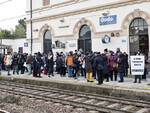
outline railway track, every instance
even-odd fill
[[[80,92],[65,90],[54,88],[43,86],[39,86],[35,85],[18,83],[5,81],[1,81],[0,84],[0,91],[7,92],[12,94],[26,96],[30,98],[34,98],[43,100],[47,101],[51,101],[59,103],[66,105],[69,105],[75,107],[85,108],[85,109],[97,111],[101,113],[150,113],[150,103],[148,102],[136,100],[126,99],[113,97],[105,96],[94,94]]]

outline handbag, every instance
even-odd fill
[[[113,63],[113,68],[118,68],[118,64],[117,63]]]

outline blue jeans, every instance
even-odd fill
[[[0,64],[0,72],[2,69],[2,64]]]
[[[72,66],[67,66],[68,76],[68,77],[72,77]]]
[[[13,73],[14,75],[16,71],[18,75],[19,74],[18,65],[14,65],[16,66],[13,66]]]
[[[120,77],[120,81],[123,82],[124,80],[124,74],[121,72],[119,72]]]
[[[30,75],[31,73],[31,64],[27,64],[27,68]]]

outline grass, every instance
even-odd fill
[[[11,96],[7,96],[3,98],[0,98],[0,103],[7,103],[19,105],[21,104],[21,101],[20,97]]]

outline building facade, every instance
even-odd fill
[[[121,50],[126,52],[129,54],[133,54],[139,50],[146,55],[150,49],[149,43],[150,45],[150,38],[149,40],[150,32],[150,0],[90,0],[32,0],[32,19],[31,19],[30,15],[31,13],[30,0],[27,0],[27,22],[26,20],[27,26],[27,40],[30,46],[31,44],[31,20],[32,20],[33,46],[33,53],[38,51],[42,52],[46,52],[46,53],[52,49],[54,52],[59,51],[67,52],[69,51],[73,51],[77,49],[81,49],[83,51],[98,51],[102,52],[106,48],[113,51],[116,51],[116,48],[120,48]]]
[[[27,40],[24,38],[21,38],[17,39],[1,39],[0,41],[0,45],[3,45],[1,46],[3,47],[0,46],[0,53],[5,54],[9,53],[7,52],[15,53],[13,52],[19,53],[17,52],[26,53],[30,53],[30,48],[29,48]]]

